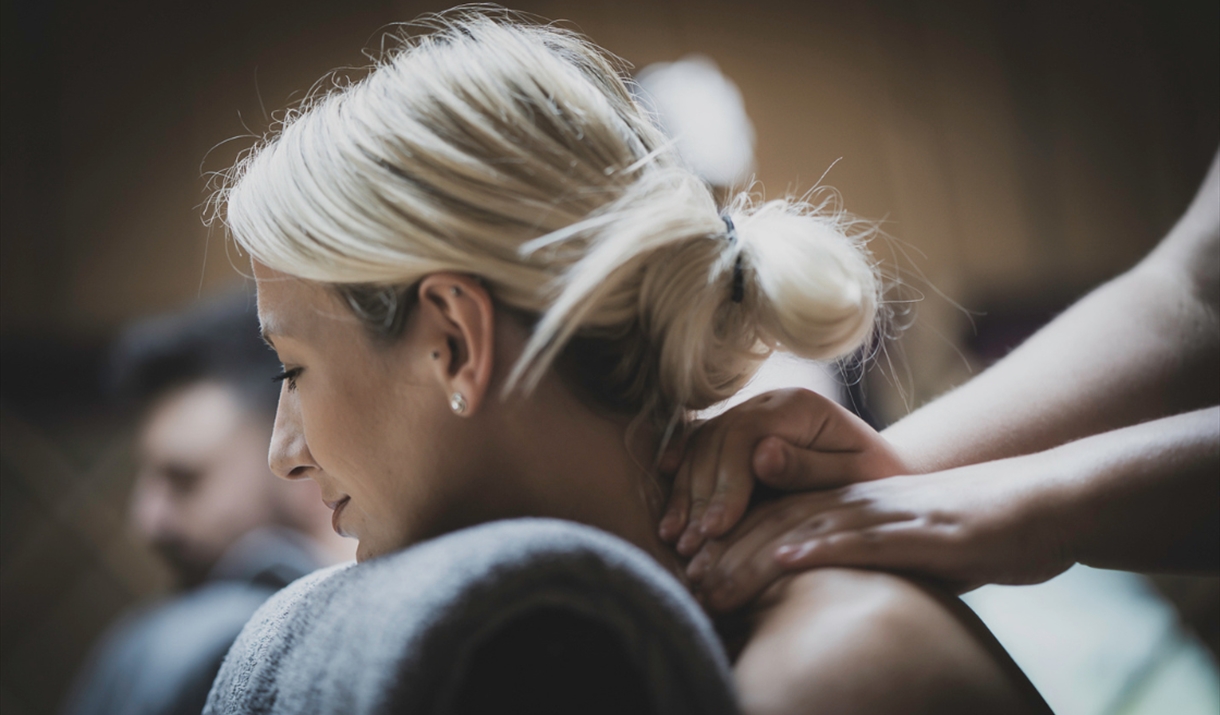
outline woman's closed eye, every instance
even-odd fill
[[[282,382],[287,381],[289,390],[296,390],[296,379],[304,368],[295,368],[289,369],[285,368],[279,373],[272,377],[272,382]]]

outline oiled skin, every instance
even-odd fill
[[[734,671],[743,711],[748,715],[773,715],[807,713],[934,713],[945,715],[956,713],[1050,713],[1048,708],[986,630],[959,602],[896,575],[845,569],[820,569],[783,578],[772,586],[747,609],[751,634],[735,663]]]

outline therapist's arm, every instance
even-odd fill
[[[685,555],[694,554],[706,539],[724,534],[743,516],[755,479],[783,490],[826,488],[900,474],[925,473],[1038,452],[1091,435],[1220,403],[1220,158],[1218,154],[1190,208],[1160,245],[1136,267],[1086,296],[1003,360],[963,386],[930,403],[886,430],[882,439],[831,402],[805,391],[783,391],[760,396],[705,424],[686,445],[674,482],[669,508],[658,530]]]
[[[1075,563],[1146,572],[1217,573],[1220,563],[1220,407],[1212,407],[1091,436],[1039,453],[914,476],[900,476],[849,485],[839,489],[791,495],[757,507],[725,538],[709,542],[691,562],[689,574],[705,604],[715,610],[731,610],[747,602],[786,572],[829,566],[848,566],[918,573],[965,590],[986,583],[1025,584],[1047,580]]]
[[[1218,154],[1191,206],[1163,242],[1136,267],[1092,292],[991,368],[964,385],[914,412],[882,433],[909,467],[915,472],[927,472],[1040,451],[1092,434],[1220,403],[1220,158]]]

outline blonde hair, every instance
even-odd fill
[[[878,300],[878,281],[872,264],[840,212],[821,212],[800,199],[759,202],[742,193],[726,209],[737,233],[731,241],[710,188],[687,168],[632,95],[617,62],[580,35],[503,12],[462,9],[431,17],[426,34],[406,38],[362,79],[310,100],[287,116],[277,132],[235,166],[220,197],[232,235],[256,260],[280,272],[336,286],[376,333],[390,334],[399,329],[415,283],[429,272],[452,271],[480,276],[501,305],[537,318],[532,334],[505,388],[530,390],[559,357],[607,404],[667,422],[684,410],[705,408],[734,394],[774,348],[815,359],[834,359],[851,352],[870,336]]]

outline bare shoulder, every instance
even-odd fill
[[[792,576],[774,584],[755,604],[750,637],[735,664],[735,676],[746,715],[812,712],[814,708],[834,713],[1050,713],[1040,698],[979,620],[957,599],[892,574],[847,569],[821,569]]]

